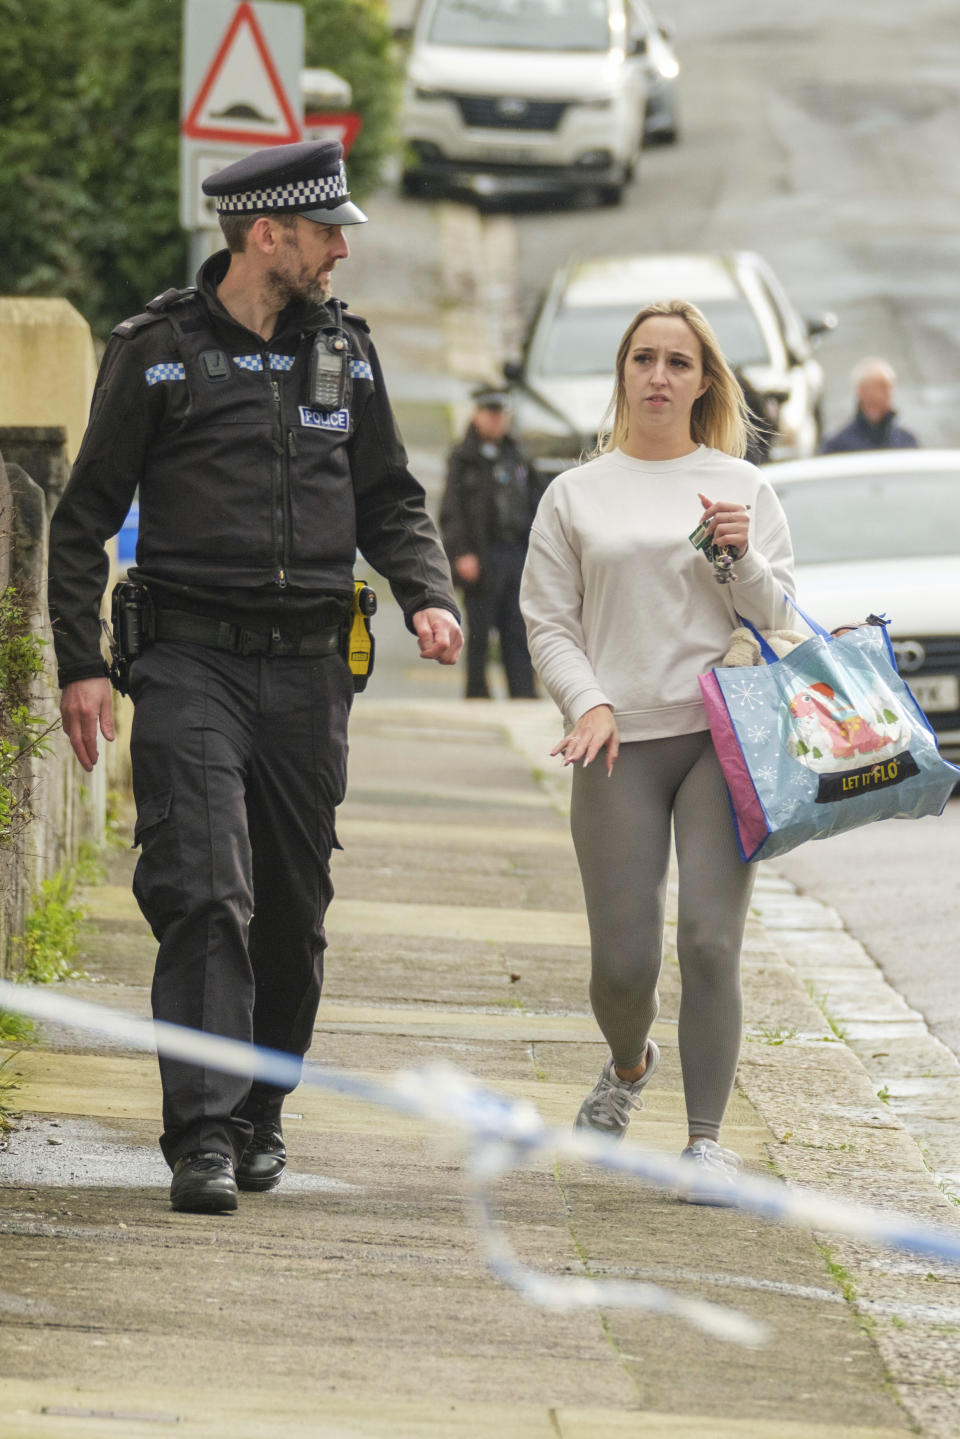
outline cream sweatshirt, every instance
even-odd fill
[[[739,613],[761,629],[801,627],[787,596],[794,594],[792,550],[786,518],[773,490],[756,466],[701,445],[693,454],[666,461],[641,461],[617,450],[557,476],[543,496],[531,532],[520,597],[534,667],[571,728],[586,711],[599,704],[612,705],[622,741],[641,740],[691,733],[708,727],[696,677],[722,660]],[[748,553],[734,564],[737,581],[723,586],[715,581],[713,566],[688,541],[702,514],[698,491],[711,501],[730,501],[751,506]]]

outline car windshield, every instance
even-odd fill
[[[607,52],[611,41],[607,0],[437,0],[428,31],[429,42],[440,45],[526,50]]]
[[[767,471],[787,515],[797,563],[814,564],[848,561],[960,555],[959,533],[953,518],[960,507],[960,471],[930,474],[924,472],[848,476],[826,475],[821,479],[777,486],[775,468]]]
[[[573,307],[560,310],[555,317],[537,359],[537,370],[548,376],[613,375],[617,348],[627,326],[641,306],[633,303],[628,306],[606,307]],[[744,299],[704,301],[698,305],[715,330],[727,360],[734,367],[770,363],[769,350],[755,315]]]

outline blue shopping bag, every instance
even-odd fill
[[[718,667],[699,678],[715,747],[727,782],[742,858],[748,862],[784,854],[807,840],[825,838],[883,818],[916,818],[941,812],[960,777],[960,770],[941,757],[933,730],[899,671],[885,626],[866,624],[834,638],[799,610],[815,635],[780,659],[751,624],[766,663],[758,666]]]

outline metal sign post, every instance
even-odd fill
[[[191,262],[201,262],[210,251],[217,220],[214,204],[200,188],[205,178],[252,151],[274,144],[293,143],[303,138],[303,106],[300,81],[304,50],[304,16],[299,4],[227,0],[184,0],[184,34],[181,97],[181,158],[180,221],[190,233]]]

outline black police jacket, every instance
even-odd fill
[[[540,486],[536,472],[515,440],[509,435],[502,439],[494,459],[484,452],[487,446],[471,424],[462,441],[450,452],[446,486],[440,510],[439,522],[445,548],[451,561],[465,554],[476,554],[484,567],[492,540],[504,539],[525,547],[540,497]],[[506,536],[500,532],[502,525],[495,494],[499,469],[504,471],[512,492],[509,497],[509,528],[514,532]]]
[[[408,623],[423,607],[443,607],[459,617],[446,560],[418,482],[410,474],[368,328],[359,316],[341,315],[350,348],[345,403],[331,412],[308,403],[309,363],[317,331],[336,329],[336,315],[331,305],[287,307],[268,342],[235,321],[217,299],[216,287],[227,268],[228,255],[222,251],[203,264],[195,291],[168,291],[140,315],[117,326],[107,346],[95,388],[90,421],[67,487],[51,520],[49,594],[60,683],[105,673],[100,647],[99,605],[109,574],[104,542],[119,531],[139,485],[140,516],[136,576],[162,584],[255,592],[266,605],[285,593],[351,595],[356,549],[388,580]]]

